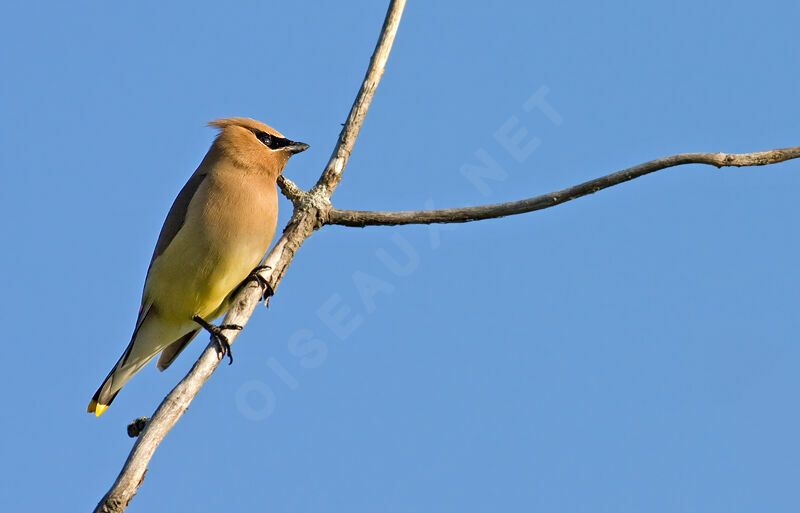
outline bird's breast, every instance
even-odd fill
[[[153,263],[148,281],[154,284],[153,299],[162,315],[170,315],[182,319],[196,314],[205,317],[217,314],[227,298],[261,260],[268,249],[276,230],[278,205],[275,181],[254,174],[230,173],[226,175],[209,175],[203,182],[189,206],[184,224],[168,248]]]

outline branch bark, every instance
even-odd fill
[[[479,206],[432,210],[389,212],[344,210],[332,208],[326,213],[325,224],[340,225],[354,227],[442,223],[460,223],[509,216],[549,208],[579,198],[662,169],[687,164],[701,164],[712,165],[718,168],[729,166],[759,166],[777,163],[800,157],[800,146],[788,148],[741,154],[711,153],[688,153],[669,156],[644,163],[561,190],[517,201]]]
[[[314,187],[307,193],[282,176],[277,184],[294,205],[294,212],[282,235],[263,262],[269,269],[259,274],[276,291],[299,247],[317,229],[327,224],[352,226],[447,223],[463,222],[507,216],[551,207],[665,168],[692,163],[713,165],[718,167],[766,165],[800,157],[800,147],[745,154],[703,153],[680,154],[645,163],[559,191],[515,202],[464,208],[401,212],[377,212],[342,210],[332,207],[330,197],[338,185],[385,67],[405,5],[405,0],[392,0],[365,77],[328,163]],[[139,436],[114,484],[96,507],[95,512],[118,513],[124,511],[142,483],[150,460],[159,444],[188,408],[191,402],[219,364],[216,346],[211,341],[190,371],[161,403]],[[264,292],[259,283],[254,280],[247,283],[237,295],[222,324],[246,325]],[[240,332],[228,330],[224,333],[232,344]]]
[[[305,193],[290,182],[282,181],[281,188],[293,200],[294,212],[281,237],[263,262],[272,269],[260,273],[275,291],[295,254],[304,241],[321,225],[322,213],[330,208],[329,199],[339,182],[377,87],[383,74],[405,5],[405,0],[391,0],[378,42],[372,56],[366,75],[325,170],[310,193]],[[147,466],[157,447],[187,409],[191,402],[219,364],[215,343],[210,342],[188,374],[166,397],[156,410],[135,443],[120,473],[111,488],[93,511],[105,513],[119,513],[125,510],[143,481]],[[263,293],[261,286],[253,279],[238,293],[222,324],[246,325]],[[225,334],[230,342],[234,341],[239,332],[228,330]]]

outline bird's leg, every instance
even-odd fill
[[[267,265],[260,265],[253,270],[249,277],[257,281],[261,287],[263,291],[262,296],[262,301],[267,302],[270,297],[274,295],[274,290],[272,287],[259,273],[263,270],[272,269],[272,267]]]
[[[234,324],[225,324],[218,326],[208,322],[196,314],[192,319],[211,334],[218,346],[219,359],[222,359],[227,354],[229,358],[229,366],[233,361],[231,346],[227,338],[221,331],[229,329],[234,330],[243,330],[242,326]]]

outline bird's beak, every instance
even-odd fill
[[[292,141],[292,142],[284,147],[285,150],[292,154],[296,154],[304,151],[309,148],[309,145],[305,143]]]

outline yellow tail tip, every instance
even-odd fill
[[[92,399],[87,408],[87,412],[91,413],[95,413],[96,417],[98,417],[104,413],[109,406],[108,405],[98,404],[96,400]]]

